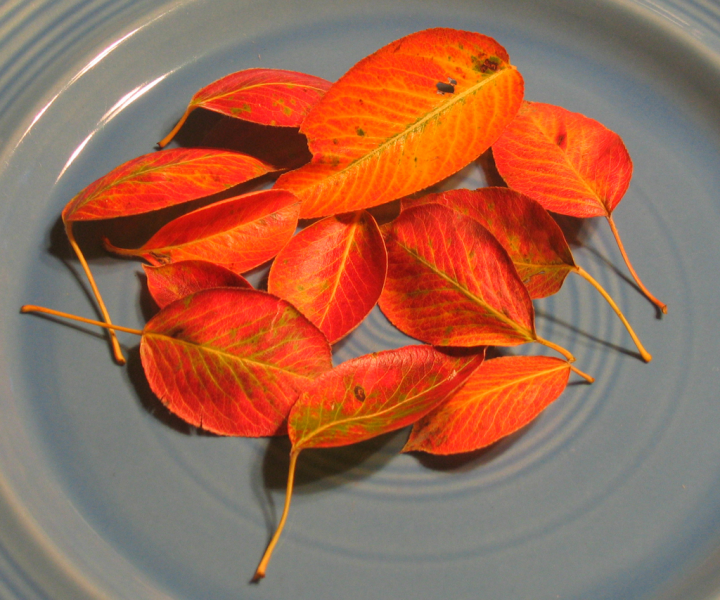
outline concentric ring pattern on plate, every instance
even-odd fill
[[[2,271],[0,470],[0,598],[12,600],[102,598],[118,599],[343,598],[602,599],[720,599],[720,504],[717,301],[714,282],[718,255],[720,126],[720,10],[711,2],[450,0],[442,5],[414,0],[352,0],[337,6],[326,1],[245,3],[233,0],[139,1],[49,0],[9,4],[0,9],[0,168]],[[571,276],[557,296],[536,303],[539,333],[574,351],[580,367],[598,378],[591,387],[576,381],[535,423],[484,451],[447,459],[398,454],[407,432],[399,432],[352,447],[302,455],[290,521],[265,581],[257,586],[247,584],[280,514],[287,466],[287,441],[225,439],[202,434],[174,419],[148,392],[138,365],[137,340],[124,336],[130,358],[127,369],[112,365],[104,338],[94,331],[18,314],[19,305],[31,302],[94,317],[93,305],[57,224],[61,208],[77,191],[121,162],[149,151],[180,114],[195,89],[227,73],[254,66],[295,69],[334,79],[361,57],[407,33],[434,25],[471,29],[497,37],[525,77],[528,99],[555,103],[596,118],[622,135],[635,161],[635,179],[615,215],[629,253],[647,286],[670,306],[661,320],[633,286],[605,222],[587,221],[573,236],[576,258],[615,298],[655,359],[647,366],[638,359],[628,335],[603,299],[579,277]],[[146,319],[138,264],[110,259],[97,249],[96,233],[88,229],[83,237],[114,321],[136,327]],[[336,347],[336,361],[408,343],[376,309],[358,330]],[[460,185],[476,186],[482,177],[472,166]],[[542,348],[522,347],[513,352],[538,353]]]

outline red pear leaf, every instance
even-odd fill
[[[383,312],[396,327],[408,335],[428,343],[442,346],[515,345],[536,340],[532,302],[507,253],[489,232],[473,219],[438,204],[429,204],[404,210],[397,219],[382,228],[388,252],[388,273],[385,287],[379,302]]]
[[[409,425],[431,410],[456,390],[482,362],[485,350],[463,356],[454,356],[428,346],[410,346],[399,349],[366,355],[343,363],[329,372],[320,376],[301,394],[290,413],[288,429],[292,445],[284,510],[277,528],[255,573],[254,581],[263,578],[286,521],[290,506],[294,482],[294,474],[299,454],[303,449],[335,447],[359,442]]]
[[[290,240],[297,226],[299,207],[297,199],[290,193],[279,190],[265,190],[236,197],[202,208],[177,218],[160,229],[145,245],[137,249],[122,249],[114,246],[106,240],[108,250],[126,256],[140,256],[155,266],[179,261],[199,259],[219,264],[237,273],[243,273],[271,259]]]
[[[438,28],[411,34],[384,47],[358,63],[336,82],[308,114],[300,129],[308,138],[313,159],[307,166],[282,175],[276,187],[292,191],[302,201],[301,218],[324,216],[379,205],[423,189],[456,172],[474,160],[496,140],[518,111],[523,95],[522,75],[510,64],[506,50],[491,38],[475,33]]]
[[[300,232],[280,251],[272,265],[268,280],[268,291],[289,301],[323,331],[331,343],[335,343],[359,325],[376,304],[384,284],[387,268],[387,255],[381,233],[373,217],[364,210],[325,218],[316,222]]]
[[[197,108],[204,108],[231,117],[265,125],[289,127],[299,127],[309,110],[324,94],[331,84],[323,78],[292,71],[274,69],[252,68],[225,76],[198,91],[192,98],[184,115],[169,135],[159,143],[160,147],[166,146],[184,123],[191,112]]]
[[[627,266],[636,282],[646,296],[663,311],[667,311],[666,305],[653,296],[640,280],[629,260],[611,214],[626,192],[632,176],[633,165],[629,154],[620,136],[593,119],[553,105],[525,101],[517,116],[493,146],[493,153],[498,170],[509,186],[528,195],[553,212],[576,217],[606,216]]]
[[[254,437],[285,434],[290,409],[300,392],[318,375],[331,369],[331,349],[323,334],[290,304],[265,292],[243,289],[219,288],[199,292],[169,305],[149,321],[143,330],[140,351],[142,363],[151,388],[169,410],[191,424],[217,434]]]
[[[472,451],[487,446],[527,425],[565,390],[571,369],[569,362],[552,357],[534,356],[509,356],[488,360],[470,376],[464,386],[445,402],[421,419],[414,425],[403,452],[418,450],[434,454],[444,455]]]
[[[600,284],[586,271],[575,263],[570,249],[558,224],[541,205],[524,194],[508,188],[491,187],[475,190],[453,190],[441,193],[431,194],[415,199],[404,199],[401,204],[403,208],[431,203],[441,204],[473,218],[490,231],[508,253],[531,298],[541,298],[558,292],[569,272],[575,272],[589,282],[607,301],[626,327],[644,360],[648,362],[653,358],[645,349],[627,320],[615,302]]]
[[[568,274],[577,269],[572,253],[558,224],[541,205],[525,195],[509,188],[489,187],[473,191],[462,189],[427,195],[415,200],[403,200],[403,207],[432,203],[438,203],[458,211],[476,220],[492,234],[507,252],[514,264],[520,277],[527,288],[531,298],[542,298],[558,292]]]
[[[366,355],[343,363],[314,380],[301,394],[290,413],[289,432],[294,454],[305,448],[323,448],[353,444],[401,428],[416,421],[440,403],[462,385],[483,360],[484,352],[454,356],[428,346],[408,346],[403,348]]]
[[[242,276],[221,266],[210,262],[199,260],[187,260],[160,266],[153,266],[143,265],[150,294],[159,307],[163,308],[173,302],[202,290],[223,287],[253,288],[249,282]]]
[[[91,184],[74,197],[66,206],[62,214],[63,222],[96,220],[142,214],[187,202],[222,191],[273,171],[273,167],[248,155],[222,150],[202,148],[179,148],[145,155],[126,162]]]
[[[524,102],[517,116],[493,146],[496,167],[509,186],[535,199],[551,211],[576,217],[609,216],[625,194],[631,180],[633,167],[629,154],[620,136],[593,119],[557,106],[533,102]]]

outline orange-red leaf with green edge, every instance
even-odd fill
[[[224,267],[210,262],[199,260],[187,260],[160,266],[153,266],[143,265],[147,280],[148,289],[153,299],[159,307],[163,308],[175,301],[202,290],[223,287],[234,287],[248,289],[252,287],[244,277]]]
[[[294,453],[307,448],[335,447],[359,442],[403,427],[416,421],[436,406],[462,385],[483,360],[484,351],[464,355],[447,353],[428,346],[408,346],[403,348],[366,355],[343,363],[314,380],[300,395],[290,413],[288,429]]]
[[[416,423],[402,452],[418,450],[441,455],[468,452],[487,446],[527,425],[563,392],[567,384],[571,367],[566,361],[551,357],[531,356],[498,357],[487,361],[469,377],[465,385],[446,401]]]
[[[557,106],[525,101],[517,116],[493,146],[493,153],[498,170],[509,186],[530,196],[551,211],[576,217],[609,216],[625,194],[632,176],[632,161],[620,136],[593,119]]]
[[[237,273],[243,273],[271,259],[291,238],[297,226],[299,207],[297,199],[290,193],[279,190],[267,190],[235,197],[197,210],[173,220],[158,231],[148,242],[138,249],[124,249],[116,247],[106,240],[106,247],[111,251],[121,255],[142,257],[153,265],[160,265],[178,261],[199,259],[219,264]]]
[[[274,167],[248,155],[223,150],[200,148],[181,148],[148,154],[131,160],[116,168],[81,191],[68,203],[62,213],[64,222],[96,220],[142,214],[187,202],[225,190],[273,171]]]
[[[429,204],[404,210],[397,219],[382,228],[388,253],[388,275],[379,303],[381,310],[396,327],[408,335],[425,342],[441,346],[516,345],[539,339],[535,332],[532,302],[507,253],[493,236],[474,219],[438,204]]]
[[[501,244],[512,260],[522,281],[526,286],[531,298],[542,298],[558,292],[568,274],[577,269],[571,251],[559,226],[542,205],[523,194],[508,188],[491,187],[474,190],[461,189],[426,195],[418,199],[402,200],[403,208],[430,203],[442,204],[474,219],[486,228]]]
[[[384,284],[387,268],[387,255],[382,237],[374,218],[365,210],[324,218],[302,230],[280,251],[273,263],[268,277],[268,291],[289,301],[323,331],[331,343],[335,343],[359,325],[376,304]]]
[[[286,432],[288,414],[298,395],[315,377],[331,369],[331,349],[323,334],[290,304],[264,292],[242,289],[221,288],[202,291],[170,304],[149,321],[144,329],[140,349],[142,364],[151,388],[169,410],[191,424],[221,435],[252,436],[280,435]]]
[[[375,206],[423,189],[459,170],[475,159],[496,140],[518,111],[523,95],[522,75],[510,64],[506,50],[493,39],[476,33],[437,28],[411,34],[384,47],[358,63],[336,82],[308,114],[300,129],[308,138],[313,159],[307,166],[282,175],[276,187],[294,192],[302,202],[301,217],[318,217]]]
[[[165,146],[184,123],[191,112],[199,107],[234,118],[265,125],[288,127],[299,127],[308,112],[326,92],[331,83],[319,77],[298,72],[276,69],[252,68],[228,75],[200,89],[192,98],[183,116],[167,137],[160,142],[161,147]]]

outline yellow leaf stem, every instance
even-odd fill
[[[266,571],[273,552],[283,530],[286,521],[290,506],[294,482],[295,468],[300,451],[293,448],[290,453],[290,458],[289,469],[285,502],[283,512],[277,528],[257,568],[253,581],[258,581],[265,577]]]
[[[640,279],[633,267],[623,245],[617,229],[611,215],[607,215],[607,219],[611,229],[627,267],[636,283],[646,297],[661,310],[663,314],[667,314],[667,305],[658,300],[645,286]]]
[[[611,297],[597,281],[586,271],[577,265],[576,272],[589,282],[605,299],[610,305],[623,323],[638,349],[642,358],[645,362],[649,362],[652,360],[652,356],[644,347],[627,320],[622,313],[617,305]]]

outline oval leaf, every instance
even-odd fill
[[[415,424],[403,452],[418,450],[441,455],[472,451],[487,446],[527,425],[565,390],[570,372],[570,365],[566,361],[551,357],[531,356],[513,356],[488,360],[469,377],[465,385],[449,399],[424,417]]]
[[[198,91],[193,97],[189,105],[190,109],[201,107],[228,116],[260,124],[276,126],[299,127],[308,112],[319,100],[331,85],[328,81],[312,75],[286,70],[253,68],[231,74],[222,78]]]
[[[239,289],[214,289],[200,292],[169,305],[148,322],[144,329],[140,349],[142,363],[151,388],[169,410],[191,424],[221,435],[264,436],[284,434],[290,408],[301,390],[315,377],[331,368],[331,350],[323,334],[287,302],[260,291]]]
[[[625,194],[632,176],[632,161],[620,137],[595,120],[554,105],[531,102],[525,102],[514,120],[493,146],[493,153],[498,170],[509,186],[526,194],[551,211],[576,217],[609,216]]]
[[[277,183],[278,188],[290,190],[302,200],[301,218],[323,216],[375,206],[420,190],[456,172],[475,159],[495,141],[517,112],[523,96],[523,79],[510,63],[505,49],[491,38],[479,34],[448,29],[432,29],[412,34],[388,45],[356,64],[337,82],[308,114],[301,127],[308,139],[313,158],[310,164],[282,176]]]
[[[269,272],[268,291],[289,301],[323,331],[331,343],[336,342],[358,326],[376,304],[384,284],[387,268],[387,255],[382,237],[374,218],[364,210],[326,218],[313,224],[296,235],[278,254]]]
[[[396,327],[408,335],[425,342],[441,346],[516,345],[536,340],[532,302],[507,253],[489,232],[473,219],[436,203],[407,209],[393,222],[382,228],[388,252],[388,273],[385,287],[379,302],[381,310]]]
[[[219,265],[205,261],[197,260],[190,260],[159,266],[142,265],[147,278],[148,289],[153,299],[159,307],[163,308],[173,302],[202,290],[223,287],[235,287],[248,289],[253,287],[244,277]]]
[[[558,224],[541,205],[524,194],[508,188],[490,187],[473,191],[462,189],[427,195],[415,200],[403,200],[403,208],[430,203],[438,203],[458,211],[476,220],[494,236],[507,252],[514,264],[519,276],[527,288],[531,298],[543,298],[558,292],[568,274],[577,269],[572,253]]]
[[[126,162],[87,187],[73,198],[63,210],[62,217],[65,222],[106,219],[141,214],[180,204],[219,192],[273,171],[274,167],[245,154],[214,149],[180,148],[145,155]]]
[[[222,265],[237,273],[245,272],[273,258],[292,236],[297,226],[299,207],[297,199],[291,194],[283,191],[269,190],[236,197],[205,207],[182,216],[172,221],[159,230],[145,245],[137,249],[120,249],[106,241],[107,250],[126,256],[140,256],[155,266],[179,261],[200,259]]]
[[[322,78],[293,71],[274,69],[252,68],[228,75],[199,90],[192,98],[183,116],[167,137],[159,143],[160,147],[167,145],[184,123],[192,111],[198,108],[202,108],[234,118],[265,125],[289,127],[299,127],[308,112],[324,94],[331,84]]]
[[[484,353],[462,356],[452,356],[428,346],[409,346],[400,349],[370,354],[348,361],[319,377],[302,393],[291,411],[289,419],[289,432],[294,454],[305,448],[335,447],[359,442],[409,425],[431,410],[461,385],[481,363]]]

